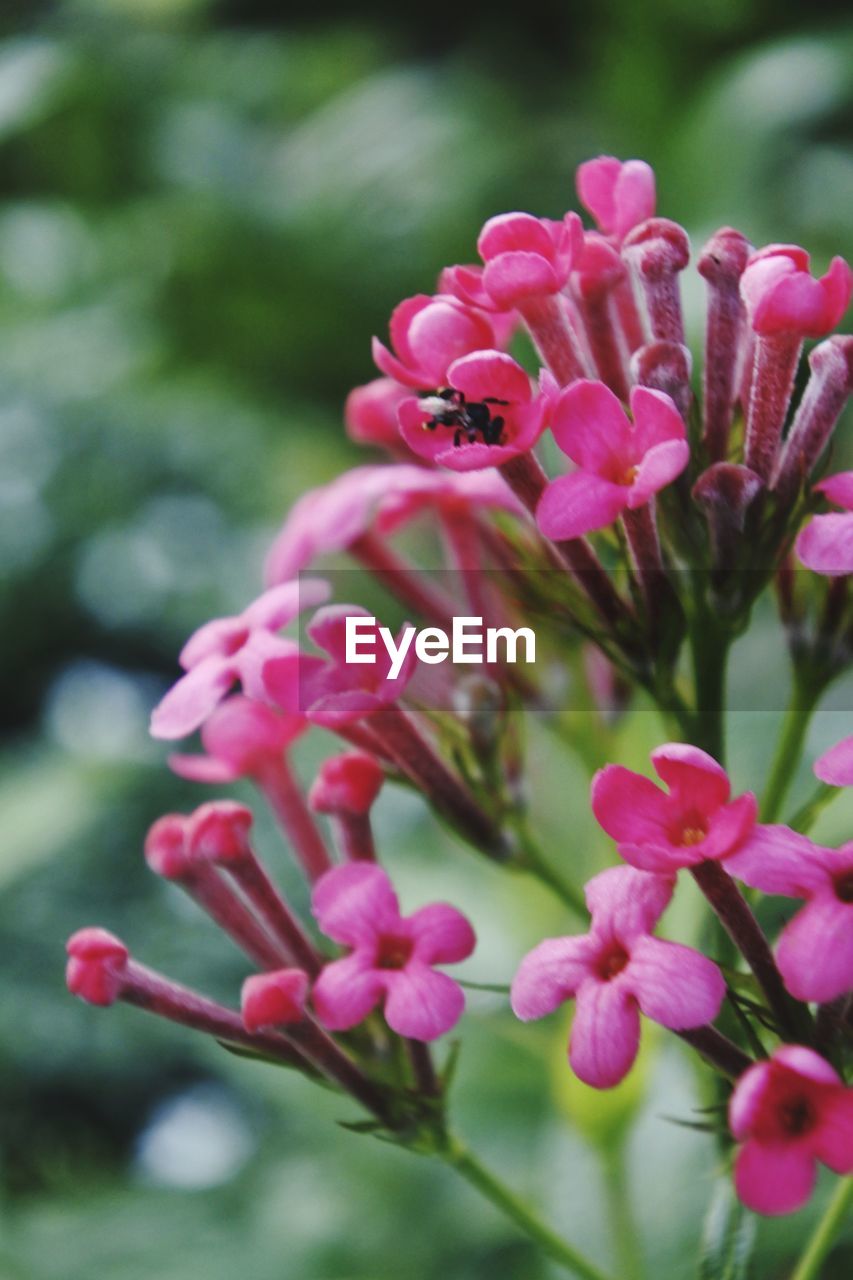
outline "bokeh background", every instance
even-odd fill
[[[780,0],[623,0],[591,6],[568,0],[528,0],[510,15],[495,4],[377,0],[298,7],[254,0],[7,0],[0,11],[0,830],[0,1274],[4,1280],[386,1280],[536,1280],[552,1273],[512,1231],[439,1168],[335,1126],[353,1110],[281,1073],[248,1064],[123,1007],[106,1014],[70,1000],[62,987],[63,940],[74,927],[102,921],[152,964],[232,1000],[244,966],[206,921],[146,872],[140,853],[145,828],[160,812],[199,800],[163,767],[164,751],[146,737],[147,710],[173,677],[179,642],[206,617],[242,606],[259,588],[262,548],[293,497],[355,459],[341,431],[341,404],[348,387],[372,376],[368,343],[400,296],[430,289],[442,264],[471,259],[476,231],[490,213],[520,207],[557,217],[572,201],[575,164],[602,151],[650,159],[658,173],[661,208],[700,239],[723,222],[738,225],[755,239],[804,242],[822,268],[831,253],[853,251],[853,28],[841,5]],[[597,1259],[609,1260],[602,1212],[617,1175],[595,1149],[621,1109],[639,1108],[625,1160],[650,1276],[692,1276],[702,1213],[717,1178],[711,1141],[674,1121],[694,1118],[695,1086],[687,1058],[656,1041],[630,1091],[609,1108],[570,1087],[561,1068],[563,1027],[517,1029],[494,997],[474,996],[455,1108],[464,1134]],[[378,813],[383,842],[410,906],[437,893],[469,906],[483,939],[469,976],[506,982],[523,948],[566,924],[541,893],[510,884],[437,835],[413,799],[387,794]],[[587,814],[584,773],[532,734],[538,821],[554,856],[591,870],[608,855]],[[783,1276],[814,1211],[760,1229],[755,1277]],[[768,718],[756,713],[740,722],[733,746],[741,787],[758,779],[767,752]],[[657,730],[640,715],[628,721],[624,737],[635,764]],[[839,709],[816,726],[828,743],[850,718]],[[841,1244],[825,1274],[849,1275],[853,1252]],[[749,679],[769,666],[760,645],[740,666]],[[286,880],[286,859],[265,827],[262,845]],[[308,778],[320,747],[309,744],[301,764]],[[845,836],[843,808],[826,834]]]

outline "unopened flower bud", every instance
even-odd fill
[[[690,249],[689,238],[682,227],[667,218],[651,218],[635,227],[626,238],[623,247],[623,255],[635,270],[644,290],[652,333],[655,338],[678,343],[684,343],[684,332],[677,275],[688,265]]]
[[[682,417],[686,421],[692,396],[690,382],[692,367],[692,357],[688,348],[682,344],[666,341],[658,341],[642,347],[635,351],[631,359],[632,380],[637,385],[664,392],[673,400]]]
[[[107,1007],[118,999],[124,984],[124,976],[129,956],[128,950],[120,940],[107,930],[97,927],[89,927],[76,931],[67,942],[66,949],[69,958],[66,969],[66,983],[70,992],[91,1004]]]
[[[375,758],[365,753],[355,751],[340,754],[324,761],[309,792],[309,805],[317,812],[328,814],[346,813],[360,815],[368,814],[384,782],[384,772]]]
[[[186,839],[187,818],[180,814],[167,814],[156,821],[149,830],[145,841],[144,852],[146,861],[151,870],[156,874],[171,880],[180,880],[189,872],[189,858]]]
[[[745,466],[731,463],[716,463],[700,475],[693,488],[693,496],[704,512],[708,522],[715,568],[722,571],[733,568],[737,561],[739,541],[743,534],[748,510],[763,487],[761,478]]]
[[[745,361],[751,345],[746,323],[746,312],[740,295],[739,282],[753,248],[743,233],[725,226],[714,234],[704,247],[697,265],[708,286],[708,315],[705,340],[705,359],[703,375],[704,443],[712,461],[722,461],[726,454],[733,411]]]
[[[188,819],[186,834],[188,856],[195,861],[209,861],[215,863],[238,861],[245,858],[250,852],[249,834],[253,821],[253,815],[247,807],[234,801],[222,800],[201,805]]]
[[[303,1020],[308,989],[308,976],[304,971],[295,968],[251,976],[244,981],[241,994],[241,1011],[244,1027],[250,1033],[278,1026],[296,1023]]]

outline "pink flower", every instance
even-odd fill
[[[540,499],[536,519],[544,535],[556,540],[573,539],[611,524],[622,512],[646,505],[657,492],[673,481],[685,468],[690,457],[683,420],[669,395],[643,387],[633,388],[630,401],[634,422],[630,422],[615,394],[601,382],[582,379],[565,388],[557,401],[552,429],[559,447],[577,465],[578,471],[554,479]]]
[[[66,985],[71,993],[92,1004],[105,1007],[111,1005],[118,999],[124,984],[124,976],[129,956],[128,950],[120,940],[107,930],[97,927],[88,927],[77,931],[69,939],[66,946],[68,958],[66,969]]]
[[[493,350],[473,354],[456,361],[448,371],[448,388],[439,395],[408,399],[401,405],[399,416],[402,437],[416,455],[458,471],[468,471],[500,465],[532,448],[546,426],[557,384],[544,369],[540,377],[540,395],[534,395],[528,375],[509,355]]]
[[[305,1006],[308,990],[308,976],[302,969],[292,968],[261,974],[252,975],[243,982],[241,994],[241,1014],[244,1027],[249,1032],[256,1032],[267,1028],[301,1022],[305,1016]]]
[[[620,243],[636,225],[654,216],[656,204],[655,177],[651,166],[640,160],[621,161],[611,156],[600,156],[579,165],[576,176],[576,183],[579,199],[593,216],[600,231]]]
[[[512,984],[511,1003],[516,1016],[525,1021],[542,1018],[570,998],[577,1000],[569,1045],[569,1061],[577,1077],[597,1088],[610,1088],[621,1081],[634,1062],[639,1046],[639,1012],[675,1031],[698,1027],[716,1019],[726,988],[719,970],[710,960],[689,948],[653,937],[651,932],[671,899],[674,879],[616,866],[598,874],[586,885],[585,896],[593,919],[589,934],[545,940],[524,958]]]
[[[807,1202],[814,1187],[818,1160],[840,1175],[853,1174],[853,1089],[846,1088],[832,1067],[814,1051],[797,1045],[785,1045],[775,1051],[770,1060],[753,1065],[739,1080],[729,1103],[729,1123],[734,1136],[740,1144],[735,1166],[735,1184],[738,1196],[749,1209],[767,1216],[792,1212]]]
[[[765,247],[752,255],[741,277],[740,289],[753,330],[760,335],[796,334],[802,337],[822,337],[837,325],[848,305],[853,289],[853,273],[843,257],[834,257],[825,276],[815,280],[809,273],[809,254],[803,249],[795,245],[774,244]]]
[[[806,900],[806,904],[783,929],[776,951],[777,963],[788,991],[798,1000],[824,1002],[833,1000],[853,989],[853,841],[836,850],[822,847],[784,826],[757,826],[752,838],[726,863],[729,872],[761,892]]]
[[[435,296],[421,295],[406,299],[395,308],[390,321],[390,332],[394,355],[377,339],[373,338],[373,359],[381,371],[405,386],[425,390],[441,388],[446,385],[448,368],[457,359],[472,352],[495,347],[495,335],[487,316],[450,295],[440,294]]]
[[[608,765],[594,776],[592,787],[592,807],[597,821],[618,845],[620,855],[635,867],[651,872],[672,873],[679,868],[728,857],[745,842],[756,824],[756,798],[749,792],[730,802],[730,782],[724,769],[706,753],[688,744],[670,743],[655,750],[650,757],[656,772],[669,789],[668,793],[647,778],[619,765]]]
[[[473,953],[476,937],[467,919],[453,907],[442,903],[426,906],[407,917],[401,916],[398,900],[386,872],[373,864],[358,862],[332,869],[316,884],[311,905],[321,931],[335,941],[351,949],[350,954],[325,966],[315,985],[312,998],[318,1018],[328,1030],[346,1030],[362,1022],[381,1001],[388,1026],[401,1035],[429,1042],[449,1031],[461,1017],[466,999],[460,986],[433,966],[460,962]]]
[[[213,711],[202,726],[201,739],[206,754],[194,755],[172,754],[168,763],[175,773],[184,778],[204,783],[221,784],[245,777],[257,777],[264,773],[266,764],[272,759],[279,760],[289,745],[308,728],[306,717],[296,714],[283,714],[269,706],[239,695],[228,698]]]
[[[583,245],[583,228],[578,214],[568,213],[562,221],[555,221],[520,212],[497,215],[486,222],[478,239],[478,250],[485,265],[483,269],[458,266],[447,269],[443,277],[451,289],[470,304],[482,309],[505,311],[524,304],[531,299],[560,293],[568,282],[574,260],[581,253]]]
[[[392,466],[363,466],[347,471],[325,486],[309,491],[296,502],[270,549],[265,568],[265,580],[272,585],[292,579],[318,557],[348,549],[369,531],[386,537],[427,509],[451,515],[490,509],[511,511],[520,515],[522,508],[499,474],[451,474],[403,464]]]
[[[264,593],[239,615],[211,620],[193,634],[179,655],[179,661],[186,673],[163,698],[152,714],[151,731],[154,737],[172,739],[184,737],[199,727],[236,682],[240,681],[249,697],[264,699],[265,693],[260,676],[263,660],[271,655],[293,652],[294,644],[275,634],[296,618],[302,609],[322,603],[329,595],[328,585],[320,580],[309,580],[276,587]]]
[[[849,737],[842,740],[820,756],[813,766],[814,772],[818,779],[830,786],[845,787],[853,785],[853,737]]]
[[[815,486],[815,490],[824,494],[829,501],[842,508],[843,512],[815,516],[797,537],[796,550],[798,557],[807,568],[824,575],[834,577],[853,573],[853,470],[829,477]]]
[[[346,618],[355,616],[367,619],[373,617],[366,610],[350,605],[332,605],[319,610],[306,630],[310,638],[330,656],[326,659],[298,652],[270,658],[263,666],[263,679],[268,698],[285,710],[304,713],[312,723],[334,728],[359,720],[396,701],[404,692],[416,664],[415,648],[410,645],[397,678],[390,677],[391,661],[386,648],[376,634],[375,663],[346,663]]]
[[[409,394],[407,389],[391,378],[381,377],[353,389],[345,400],[344,419],[347,435],[358,444],[373,445],[395,451],[399,450],[401,444],[398,427],[397,412],[399,405]]]

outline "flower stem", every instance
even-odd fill
[[[795,679],[791,700],[784,717],[761,807],[761,822],[771,823],[777,820],[788,791],[799,764],[808,728],[818,697],[818,692],[804,686],[802,681]]]
[[[820,783],[807,801],[793,815],[788,824],[793,830],[807,835],[822,812],[837,796],[841,794],[842,788]]]
[[[711,613],[703,604],[691,626],[690,639],[694,672],[696,704],[696,717],[693,742],[714,757],[720,764],[724,764],[725,748],[725,732],[726,672],[730,638],[715,622]]]
[[[585,1280],[606,1280],[606,1275],[559,1236],[545,1223],[512,1191],[508,1188],[492,1173],[453,1135],[449,1135],[441,1157],[544,1251],[546,1255],[567,1271]]]
[[[853,1205],[853,1177],[841,1178],[835,1192],[823,1216],[810,1239],[790,1280],[817,1280],[821,1265],[833,1242],[835,1236]]]
[[[603,1156],[605,1185],[609,1210],[609,1220],[613,1235],[620,1280],[643,1280],[644,1270],[642,1254],[639,1247],[639,1237],[630,1198],[626,1170],[624,1143]]]
[[[563,877],[544,856],[524,825],[517,823],[511,828],[518,840],[520,852],[513,863],[517,868],[534,876],[554,892],[567,907],[580,919],[585,921],[589,919],[589,913],[581,890]]]

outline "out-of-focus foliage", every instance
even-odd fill
[[[243,966],[201,917],[152,880],[139,857],[143,832],[158,812],[194,802],[146,738],[146,712],[174,671],[176,645],[205,616],[240,606],[258,589],[263,542],[296,494],[353,459],[339,424],[347,388],[372,376],[368,343],[400,296],[429,288],[443,263],[470,260],[479,223],[492,212],[517,206],[556,216],[571,202],[574,165],[601,150],[649,158],[658,172],[662,209],[700,237],[727,220],[757,240],[801,240],[822,264],[833,251],[851,253],[853,34],[826,9],[754,0],[589,4],[536,0],[505,19],[494,5],[326,4],[299,17],[278,4],[182,0],[11,0],[0,14],[0,704],[4,710],[0,932],[5,997],[0,1008],[0,1274],[32,1280],[219,1280],[457,1278],[545,1277],[546,1266],[438,1169],[335,1128],[351,1108],[122,1009],[106,1016],[69,1000],[62,985],[62,941],[75,926],[102,920],[153,963],[232,1000]],[[583,1096],[564,1097],[565,1122],[547,1122],[557,1030],[521,1034],[494,997],[474,996],[459,1081],[459,1124],[516,1183],[530,1188],[584,1249],[606,1261],[600,1172],[575,1115]],[[647,1099],[629,1148],[632,1185],[652,1275],[686,1276],[713,1178],[705,1138],[662,1120],[696,1105],[686,1060],[657,1046],[646,1068]],[[525,946],[566,923],[538,891],[521,891],[437,838],[415,804],[391,795],[383,800],[380,831],[412,903],[435,885],[474,914],[483,937],[470,977],[506,980]],[[587,812],[583,776],[532,736],[539,826],[557,842],[571,812],[575,844],[553,852],[592,871],[607,854]],[[771,1274],[805,1228],[802,1218],[761,1234],[761,1274]],[[768,717],[744,718],[735,760],[747,773],[765,758]],[[640,752],[658,731],[640,716],[626,728],[626,751]],[[289,875],[272,838],[263,841],[282,876]],[[829,742],[843,731],[831,716],[820,730]]]

